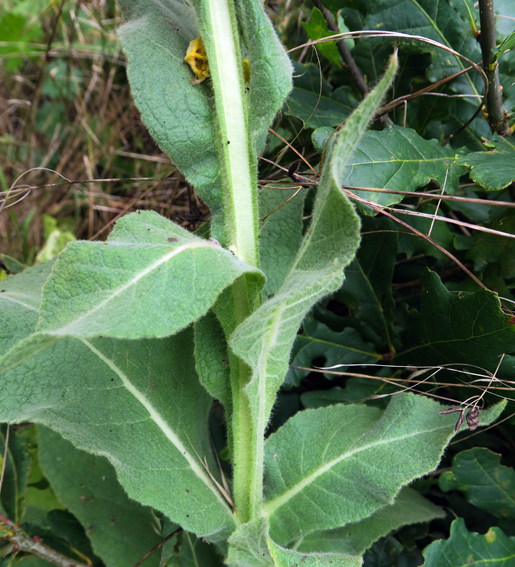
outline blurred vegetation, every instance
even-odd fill
[[[125,61],[115,30],[121,23],[121,12],[116,2],[99,0],[84,2],[36,0],[8,0],[0,5],[0,54],[3,64],[0,69],[0,181],[3,198],[0,207],[0,251],[30,266],[45,243],[44,215],[65,220],[79,239],[104,238],[116,218],[135,209],[151,209],[181,222],[177,217],[182,214],[196,216],[196,210],[201,204],[176,173],[167,155],[161,152],[144,127],[132,102],[125,72]]]

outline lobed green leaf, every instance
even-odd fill
[[[506,536],[499,528],[493,527],[484,535],[467,531],[463,518],[458,518],[452,523],[450,536],[448,540],[435,541],[426,548],[423,553],[425,559],[424,567],[436,567],[477,566],[487,564],[491,567],[510,567],[515,559],[515,538]]]
[[[489,147],[494,149],[490,151],[473,152],[466,155],[458,155],[455,161],[459,165],[470,167],[470,177],[483,188],[489,191],[495,191],[503,189],[512,183],[515,179],[515,137],[511,136],[503,137],[496,135],[491,143],[489,143]]]
[[[422,275],[422,304],[420,313],[413,316],[407,328],[408,348],[395,359],[400,364],[412,362],[418,365],[467,364],[473,359],[475,365],[494,371],[501,355],[515,352],[515,327],[512,323],[510,317],[501,310],[497,294],[484,289],[474,292],[451,292],[447,290],[436,273],[427,270]]]
[[[478,447],[459,453],[454,457],[451,471],[442,473],[439,479],[439,486],[443,491],[458,490],[463,492],[468,501],[474,505],[489,512],[497,517],[505,519],[515,519],[515,473],[513,469],[500,464],[501,456],[485,448]]]

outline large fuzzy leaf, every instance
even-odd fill
[[[251,136],[255,143],[257,155],[262,152],[268,132],[268,128],[291,90],[292,86],[292,64],[284,49],[280,43],[277,34],[265,13],[259,0],[237,0],[237,15],[241,30],[244,47],[250,63],[249,102],[249,115]]]
[[[441,518],[445,516],[445,512],[420,495],[417,491],[409,488],[403,488],[392,505],[381,508],[369,517],[359,522],[349,524],[344,527],[332,530],[315,532],[303,538],[298,549],[299,551],[310,552],[318,551],[361,555],[379,538],[385,536],[391,531],[405,525],[431,521],[436,518]]]
[[[259,202],[260,216],[265,219],[262,223],[259,239],[260,245],[260,268],[267,278],[262,292],[264,297],[276,293],[284,282],[294,262],[302,241],[302,237],[304,205],[306,190],[294,196],[295,190],[267,187],[260,189]]]
[[[359,567],[363,564],[360,556],[355,556],[332,553],[304,553],[289,549],[286,549],[278,545],[269,538],[268,541],[268,546],[274,562],[274,567],[297,567],[301,565],[304,567]]]
[[[451,533],[448,540],[435,541],[424,550],[423,554],[425,558],[424,567],[454,567],[458,566],[477,567],[486,564],[490,567],[511,567],[515,559],[515,538],[506,536],[499,528],[493,527],[484,535],[467,531],[463,518],[459,518],[451,524]]]
[[[232,567],[295,567],[299,565],[310,567],[361,567],[361,558],[355,554],[321,553],[300,552],[283,548],[268,537],[268,525],[266,519],[262,518],[255,521],[239,526],[230,539],[230,546],[226,564]]]
[[[38,435],[39,461],[45,475],[59,499],[80,521],[87,533],[97,556],[101,557],[107,567],[124,567],[135,563],[161,540],[153,525],[155,517],[151,510],[143,507],[128,498],[126,493],[117,481],[115,471],[105,458],[92,455],[79,450],[52,430],[39,425]],[[159,556],[155,554],[147,559],[149,565],[156,567],[159,563]]]
[[[249,268],[228,251],[209,241],[201,239],[153,212],[145,211],[129,215],[120,219],[106,242],[72,242],[61,255],[43,291],[40,321],[36,330],[54,336],[79,336],[84,337],[107,336],[119,338],[165,337],[176,333],[206,313],[223,289]]]
[[[410,394],[395,395],[385,411],[363,405],[339,405],[300,412],[267,439],[265,446],[265,500],[264,509],[270,520],[270,534],[274,541],[284,544],[317,530],[331,529],[362,520],[386,505],[392,504],[401,487],[436,468],[446,445],[455,433],[455,415],[438,415],[443,406],[427,398]],[[482,417],[484,425],[496,418],[505,406],[504,402],[492,408]]]
[[[0,310],[2,318],[2,324],[0,328],[0,355],[4,354],[22,338],[26,337],[33,332],[39,317],[39,310],[41,299],[41,287],[48,277],[54,262],[48,262],[43,264],[30,268],[15,277],[8,277],[0,282]]]
[[[215,123],[212,111],[211,93],[207,82],[197,85],[192,84],[194,76],[184,60],[189,43],[199,35],[197,19],[191,3],[178,0],[123,0],[121,4],[128,22],[117,31],[128,58],[128,73],[132,94],[146,126],[159,145],[172,159],[210,207],[215,219],[215,232],[223,232],[222,192],[217,149],[215,142]]]
[[[11,362],[0,371],[0,421],[11,422],[30,421],[50,426],[79,448],[108,458],[115,468],[121,483],[131,498],[156,508],[189,530],[215,540],[225,538],[235,528],[232,512],[200,462],[206,457],[211,471],[216,472],[217,466],[212,454],[207,427],[207,419],[211,399],[200,384],[194,366],[192,332],[188,330],[169,339],[159,340],[122,341],[103,338],[91,340],[65,339],[49,344],[41,343],[39,350]]]
[[[229,552],[227,558],[227,565],[230,567],[272,567],[273,564],[267,544],[268,525],[265,518],[261,518],[255,521],[240,525],[231,536],[229,540]]]

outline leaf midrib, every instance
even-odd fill
[[[215,246],[205,242],[188,242],[188,243],[178,247],[166,254],[158,260],[139,272],[128,281],[110,294],[108,297],[75,319],[66,324],[64,327],[52,330],[48,330],[44,328],[44,320],[42,317],[35,329],[50,335],[74,335],[74,327],[82,321],[101,309],[132,286],[135,285],[142,279],[182,252],[196,248],[211,248],[215,249]],[[217,251],[222,249],[216,246]]]
[[[150,402],[132,383],[127,375],[110,359],[97,349],[87,339],[80,339],[83,344],[88,348],[118,376],[127,390],[133,397],[138,402],[147,410],[150,418],[179,452],[183,458],[187,461],[192,471],[211,491],[222,505],[230,517],[234,521],[232,513],[227,503],[221,494],[202,467],[199,459],[191,454],[183,444],[176,434]]]

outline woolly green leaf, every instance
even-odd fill
[[[463,518],[459,518],[452,523],[450,536],[448,540],[435,541],[426,548],[423,553],[425,559],[424,567],[455,567],[459,566],[478,567],[486,564],[490,567],[511,567],[515,559],[515,538],[506,536],[500,528],[493,527],[484,535],[467,531]]]
[[[53,262],[48,262],[27,269],[16,276],[10,276],[0,282],[0,311],[2,315],[2,324],[0,328],[0,355],[4,354],[19,341],[27,337],[33,332],[38,320],[41,300],[41,288],[47,279],[53,266]]]
[[[155,518],[151,511],[130,500],[116,478],[115,470],[104,457],[94,456],[77,449],[68,441],[49,429],[41,426],[38,429],[38,443],[40,464],[57,497],[79,520],[87,532],[95,553],[102,558],[107,567],[123,567],[134,564],[149,550],[157,544],[161,538],[152,526]],[[159,564],[159,558],[155,553],[146,561],[155,567]]]
[[[210,312],[194,324],[195,359],[197,372],[201,383],[212,396],[217,399],[225,406],[226,410],[230,411],[231,403],[229,355],[223,330],[214,314]]]
[[[514,469],[500,465],[501,456],[485,448],[478,447],[460,453],[454,457],[451,471],[442,473],[439,480],[439,486],[443,491],[458,490],[464,493],[468,501],[500,518],[511,519],[515,518],[515,474]]]
[[[298,550],[304,552],[329,552],[361,555],[379,538],[385,536],[391,531],[405,525],[426,522],[445,516],[445,512],[424,498],[415,490],[405,487],[397,496],[393,504],[379,509],[369,517],[365,519],[334,530],[314,532],[303,538]]]
[[[210,100],[211,90],[207,80],[200,84],[191,84],[195,77],[184,60],[189,43],[199,35],[197,19],[192,4],[177,0],[123,0],[121,4],[127,23],[117,30],[128,59],[127,71],[133,97],[145,124],[160,147],[168,154],[211,209],[214,219],[213,235],[220,240],[218,233],[224,233],[222,208],[223,202],[215,128],[215,121]]]
[[[276,293],[283,283],[291,269],[301,244],[303,224],[302,219],[306,194],[305,190],[294,196],[296,190],[282,189],[271,187],[265,187],[260,190],[259,201],[260,216],[265,219],[262,224],[259,238],[260,246],[260,268],[267,278],[263,291],[263,297]]]
[[[292,88],[292,64],[280,42],[276,33],[259,0],[237,0],[237,15],[241,30],[245,50],[250,63],[249,103],[248,101],[251,136],[255,143],[257,155],[262,152],[270,125]]]
[[[267,439],[265,446],[265,511],[269,516],[271,537],[281,545],[320,529],[332,529],[365,519],[384,506],[392,504],[399,490],[413,480],[435,469],[449,440],[454,436],[455,418],[454,414],[438,415],[443,406],[427,398],[410,394],[400,394],[393,397],[386,411],[364,405],[339,405],[300,412]],[[481,424],[487,424],[496,419],[505,406],[503,402],[482,413]],[[422,445],[425,452],[419,452]]]
[[[234,519],[230,508],[200,462],[206,458],[210,470],[215,474],[218,467],[213,456],[207,428],[207,418],[212,399],[197,380],[193,359],[192,332],[188,330],[169,339],[129,341],[102,339],[91,340],[63,339],[49,346],[42,344],[37,352],[1,370],[0,421],[15,422],[30,421],[50,426],[83,450],[106,457],[116,469],[119,480],[131,498],[160,511],[189,530],[213,540],[225,539],[234,528]]]
[[[305,567],[360,567],[362,563],[361,557],[357,556],[346,555],[331,553],[304,553],[284,548],[278,545],[268,537],[268,546],[274,562],[274,567],[297,567],[301,565]]]
[[[60,256],[44,289],[41,310],[41,317],[37,330],[52,336],[79,336],[83,337],[108,336],[119,338],[164,337],[176,333],[206,313],[222,290],[249,268],[228,251],[213,243],[199,238],[153,212],[146,211],[128,215],[118,221],[107,242],[72,242]]]
[[[225,153],[234,151],[227,147],[227,140],[221,139],[227,114],[235,109],[225,107],[223,101],[217,99],[213,105],[213,87],[209,78],[198,84],[191,83],[196,78],[184,60],[190,42],[199,36],[199,27],[208,26],[204,21],[206,4],[199,2],[193,4],[180,0],[123,0],[121,4],[128,22],[119,29],[119,35],[128,58],[128,75],[133,95],[144,122],[159,145],[172,159],[210,208],[212,213],[212,235],[222,243],[226,241],[227,218],[224,212],[224,167],[219,160],[234,159]],[[237,7],[246,54],[250,61],[250,84],[246,85],[249,121],[249,139],[258,153],[262,151],[269,126],[291,88],[291,64],[258,0],[246,0]],[[208,53],[215,54],[216,46],[210,44],[210,33],[206,32],[204,39]],[[218,54],[209,64],[211,68],[216,67],[218,57],[224,58],[224,54]]]
[[[241,525],[236,529],[229,539],[229,552],[227,558],[227,565],[230,567],[273,567],[273,562],[267,544],[268,525],[265,518],[260,518],[258,520]]]

